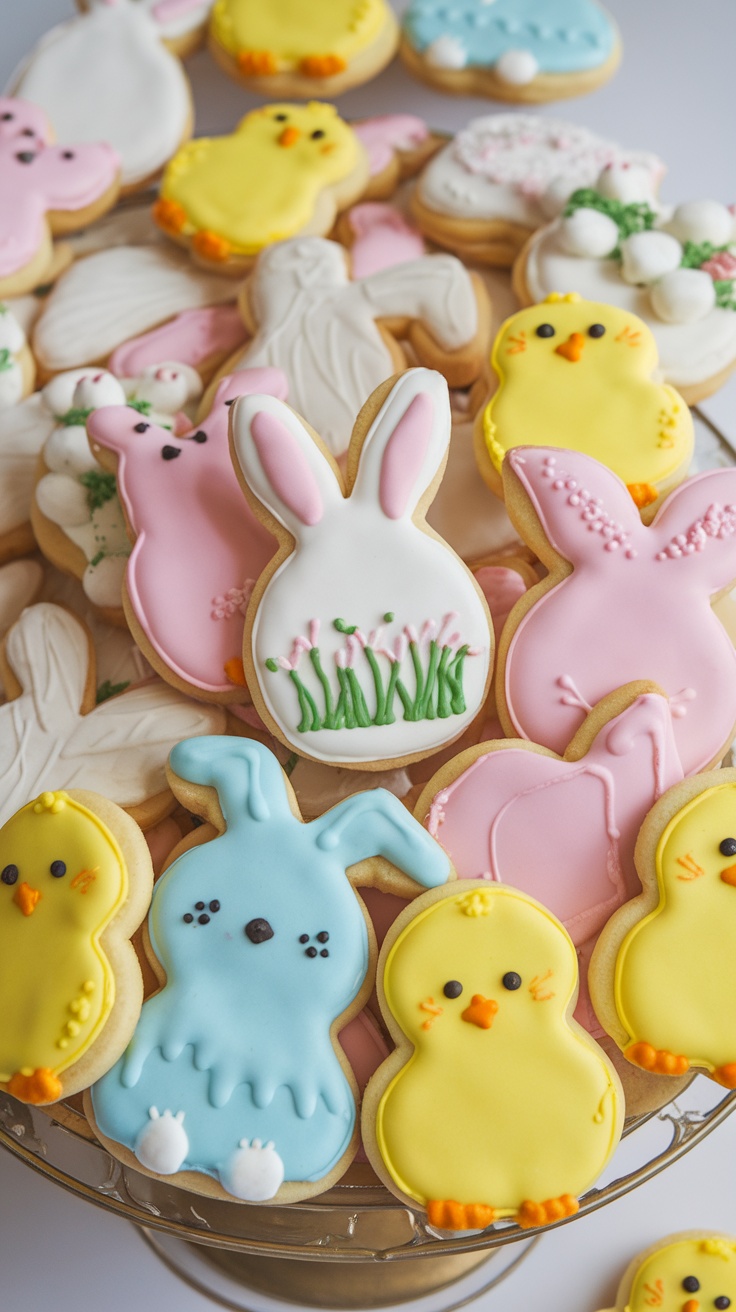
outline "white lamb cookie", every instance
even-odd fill
[[[263,1144],[260,1139],[242,1139],[237,1149],[226,1166],[220,1173],[221,1183],[228,1193],[244,1201],[251,1202],[267,1201],[276,1195],[284,1179],[284,1164],[272,1141]]]
[[[172,1175],[178,1172],[186,1158],[189,1148],[189,1140],[183,1125],[185,1114],[181,1111],[174,1115],[168,1108],[161,1114],[155,1106],[149,1109],[149,1120],[140,1133],[136,1142],[134,1151],[136,1157],[143,1167],[159,1175]]]

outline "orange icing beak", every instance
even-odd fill
[[[700,1306],[699,1300],[695,1299],[690,1299],[683,1305],[682,1312],[699,1312]]]
[[[736,865],[732,865],[721,871],[720,878],[725,884],[736,887]]]
[[[14,894],[13,899],[14,903],[18,906],[24,916],[30,916],[33,912],[42,895],[40,891],[34,888],[24,881],[17,888]]]
[[[555,353],[561,356],[571,362],[577,362],[581,359],[585,343],[585,339],[582,333],[575,332],[571,334],[567,341],[561,344],[555,348]]]
[[[283,147],[291,147],[300,139],[301,133],[299,129],[293,126],[284,128],[277,140],[279,145]]]
[[[498,1009],[498,1003],[494,1000],[485,998],[483,995],[477,994],[472,997],[470,1005],[461,1013],[461,1019],[482,1029],[490,1029]]]

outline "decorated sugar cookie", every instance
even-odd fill
[[[720,760],[733,737],[736,720],[736,652],[711,603],[736,577],[736,469],[715,469],[691,478],[663,499],[650,525],[644,525],[628,490],[616,475],[587,454],[542,447],[518,447],[506,456],[503,473],[506,504],[515,526],[549,570],[548,576],[525,595],[506,623],[498,657],[496,695],[505,734],[523,737],[562,754],[590,708],[625,681],[652,678],[671,700],[676,745],[685,776],[704,770]]]
[[[14,296],[32,290],[51,270],[54,258],[52,236],[84,226],[113,206],[119,190],[120,160],[100,131],[79,136],[69,135],[61,145],[52,145],[52,128],[42,108],[21,99],[0,96],[0,194],[4,197],[0,214],[0,296]],[[54,123],[55,132],[60,135],[59,123]],[[95,144],[78,144],[81,140]]]
[[[232,408],[231,445],[249,500],[266,511],[266,521],[279,538],[280,549],[258,581],[247,611],[243,653],[246,676],[254,704],[270,730],[299,755],[352,768],[372,768],[421,758],[460,736],[481,710],[488,691],[494,642],[486,603],[470,572],[440,538],[426,531],[424,515],[445,460],[451,427],[445,380],[428,370],[414,369],[378,389],[359,416],[347,456],[347,481],[318,437],[284,403],[264,397],[245,397]]]
[[[340,211],[359,198],[367,186],[369,174],[368,157],[358,138],[332,105],[313,102],[306,105],[274,104],[250,112],[228,136],[195,139],[177,153],[166,168],[154,212],[155,221],[170,237],[189,248],[198,262],[237,274],[250,267],[258,253],[271,243],[302,234],[327,235]],[[259,186],[251,185],[256,176]]]
[[[146,1003],[132,1042],[120,1063],[93,1087],[87,1104],[98,1136],[125,1163],[199,1192],[249,1202],[287,1202],[322,1192],[344,1172],[357,1148],[356,1086],[334,1036],[360,1009],[369,994],[376,945],[353,883],[375,883],[409,892],[442,884],[451,874],[448,859],[396,798],[379,789],[355,795],[312,823],[302,822],[290,785],[273,755],[261,744],[241,738],[206,738],[179,744],[170,756],[171,785],[185,806],[215,823],[219,836],[180,855],[157,884],[148,924],[148,939],[161,990]]]
[[[491,8],[484,0],[465,0],[453,8],[434,0],[412,0],[404,17],[401,56],[409,70],[438,89],[464,95],[484,95],[497,100],[537,103],[590,93],[609,79],[616,70],[621,54],[619,37],[612,18],[596,0],[496,0]]]
[[[212,7],[212,0],[138,0],[147,10],[155,23],[159,35],[169,50],[181,58],[185,58],[195,52],[200,45],[205,34],[207,23]],[[106,3],[108,0],[91,0],[92,3]],[[89,6],[90,0],[86,0],[85,8]]]
[[[276,551],[276,540],[245,503],[233,468],[228,442],[228,416],[234,398],[256,391],[285,398],[287,381],[277,369],[244,370],[220,381],[210,412],[199,425],[175,435],[124,406],[97,410],[88,420],[89,436],[106,468],[117,471],[118,486],[134,545],[125,577],[124,603],[132,633],[152,664],[173,685],[211,701],[243,701],[247,696],[242,669],[243,615],[256,581]]]
[[[109,367],[116,376],[123,379],[134,379],[145,370],[159,365],[161,361],[176,361],[195,369],[206,380],[238,348],[244,345],[248,335],[236,305],[207,306],[184,311],[159,327],[132,338],[118,347],[110,356]]]
[[[519,312],[506,321],[495,340],[491,361],[499,381],[497,390],[477,420],[481,472],[495,492],[502,493],[501,467],[506,452],[519,445],[557,446],[585,452],[609,467],[627,484],[637,505],[644,508],[686,476],[693,452],[693,422],[686,404],[673,388],[656,381],[658,361],[656,341],[645,323],[629,312],[572,295],[548,297],[542,304]]]
[[[4,822],[30,795],[54,782],[69,788],[94,784],[112,801],[130,811],[145,829],[171,808],[164,767],[168,750],[184,736],[225,732],[224,715],[220,708],[197,704],[159,680],[149,680],[98,703],[94,653],[87,627],[68,611],[45,602],[29,607],[7,633],[0,655],[0,674],[9,700],[0,709],[0,823]]]
[[[427,253],[425,243],[421,234],[398,209],[391,205],[376,201],[367,201],[355,206],[343,215],[338,224],[338,234],[350,251],[350,267],[353,278],[361,279],[388,268],[420,259]]]
[[[386,1185],[403,1200],[426,1209],[429,1225],[441,1230],[482,1230],[498,1219],[512,1216],[524,1229],[544,1225],[576,1213],[579,1198],[597,1179],[617,1146],[623,1123],[623,1096],[616,1073],[601,1049],[572,1018],[578,982],[575,948],[559,922],[538,903],[514,888],[475,882],[422,895],[402,913],[384,943],[378,969],[379,1001],[397,1049],[369,1083],[363,1103],[363,1136],[370,1161]]]
[[[583,189],[572,194],[561,216],[537,232],[520,253],[514,271],[515,287],[523,305],[542,300],[552,292],[575,292],[592,300],[602,300],[642,319],[652,332],[658,345],[662,378],[680,391],[689,404],[695,404],[720,388],[736,364],[736,231],[733,212],[725,205],[708,199],[687,202],[670,211],[658,211],[644,193],[621,199],[611,197],[597,184],[595,189]]]
[[[15,405],[32,391],[35,375],[35,364],[27,343],[25,334],[15,315],[9,307],[0,302],[0,410],[5,410]]]
[[[8,630],[16,621],[26,607],[36,600],[43,583],[43,570],[38,561],[28,558],[12,561],[0,567],[0,641],[4,638]],[[4,689],[0,681],[0,700],[4,695]]]
[[[531,114],[495,114],[473,119],[433,158],[421,174],[412,198],[412,209],[422,231],[434,241],[476,262],[508,267],[528,237],[562,209],[575,190],[596,186],[613,199],[655,202],[656,189],[665,169],[661,161],[648,152],[627,150],[575,124]]]
[[[399,42],[398,23],[387,0],[320,0],[306,5],[289,0],[215,0],[210,29],[210,49],[220,66],[249,88],[267,96],[310,98],[316,94],[332,98],[375,77],[394,56]]]
[[[19,1100],[36,1104],[53,1103],[84,1088],[115,1063],[130,1038],[139,1015],[143,994],[140,966],[129,940],[146,913],[152,886],[151,864],[144,838],[132,819],[106,799],[90,792],[46,791],[7,819],[0,830],[0,979],[5,1005],[0,1037],[0,1085]]]
[[[705,1231],[691,1231],[670,1235],[637,1255],[629,1265],[619,1285],[615,1307],[609,1312],[650,1312],[653,1308],[663,1312],[721,1312],[736,1305],[736,1239],[727,1235]]]
[[[442,138],[432,133],[424,120],[414,115],[399,113],[378,116],[354,122],[352,127],[368,154],[370,176],[364,199],[377,200],[391,196],[401,181],[413,176],[441,146]]]
[[[467,385],[475,379],[483,366],[483,345],[490,333],[488,299],[479,278],[470,274],[453,256],[431,255],[351,281],[345,250],[338,244],[314,236],[276,244],[263,253],[241,296],[241,310],[254,337],[229,367],[276,367],[285,371],[292,405],[322,437],[335,457],[347,450],[351,425],[367,397],[391,375],[407,367],[407,357],[397,337],[407,338],[420,361],[443,372],[453,386]]]
[[[31,525],[31,508],[39,455],[44,442],[54,427],[54,419],[47,411],[39,393],[34,393],[12,407],[0,411],[0,563],[27,555],[35,549],[36,545]]]
[[[736,1021],[730,1003],[734,981],[733,944],[736,892],[736,837],[736,770],[730,767],[698,776],[672,787],[645,818],[636,848],[637,869],[643,888],[641,895],[617,914],[603,932],[591,964],[589,984],[600,1019],[631,1063],[660,1074],[679,1075],[696,1066],[727,1088],[736,1088]]]
[[[95,657],[95,703],[99,704],[152,676],[153,670],[136,645],[128,629],[112,625],[103,619],[87,598],[80,581],[70,575],[64,574],[48,564],[44,570],[43,584],[38,600],[67,609],[83,621],[91,636]]]
[[[61,145],[100,140],[109,142],[120,158],[122,188],[134,191],[153,179],[191,133],[193,114],[188,82],[179,60],[162,45],[153,17],[138,0],[93,0],[86,11],[50,30],[28,55],[11,80],[14,92],[41,107],[49,116]]]

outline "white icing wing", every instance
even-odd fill
[[[97,687],[107,684],[114,686],[135,682],[148,677],[152,674],[152,669],[133,641],[128,630],[110,625],[101,620],[92,608],[80,582],[76,579],[62,574],[52,567],[48,567],[41,596],[42,600],[57,603],[74,611],[84,622],[92,634],[97,660]]]
[[[470,275],[461,262],[451,255],[433,255],[390,268],[363,279],[359,285],[376,317],[407,317],[423,321],[440,345],[449,350],[459,349],[472,339],[477,329],[477,303]]]
[[[54,422],[37,394],[7,410],[0,412],[0,536],[22,526],[29,521],[38,454],[54,426]]]

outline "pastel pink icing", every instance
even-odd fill
[[[246,342],[248,334],[236,305],[221,305],[187,310],[160,327],[120,345],[110,357],[109,368],[117,377],[137,377],[148,367],[165,360],[174,360],[195,368],[218,355],[229,355]]]
[[[390,205],[378,202],[365,202],[349,210],[348,220],[356,239],[350,249],[351,271],[354,279],[361,279],[388,268],[423,257],[427,250],[421,234],[400,212]]]
[[[426,456],[433,419],[434,407],[432,398],[426,393],[420,393],[414,397],[389,438],[381,466],[379,485],[379,498],[381,507],[387,517],[393,520],[400,519],[406,511]]]
[[[395,114],[370,118],[352,125],[354,130],[368,153],[371,177],[379,174],[388,168],[395,152],[411,150],[425,142],[429,134],[427,124],[419,117],[407,114]]]
[[[317,481],[297,441],[283,422],[276,416],[265,410],[255,415],[251,424],[251,433],[261,464],[270,483],[284,504],[304,525],[313,526],[321,521],[323,514],[322,498]]]
[[[131,408],[116,406],[97,410],[87,421],[91,440],[118,453],[118,490],[136,540],[126,571],[126,589],[137,620],[160,660],[182,680],[205,693],[233,692],[233,686],[224,673],[226,661],[241,657],[245,606],[251,587],[275,552],[277,543],[249,509],[235,475],[228,444],[228,401],[249,393],[266,393],[284,400],[288,386],[281,370],[266,368],[240,371],[220,382],[209,417],[182,437],[148,422],[141,432],[142,416]]]
[[[505,703],[516,734],[562,754],[589,708],[622,684],[638,679],[652,679],[670,696],[675,738],[685,776],[698,772],[719,760],[733,736],[736,719],[736,651],[711,606],[711,599],[736,579],[736,468],[712,470],[689,479],[666,498],[649,526],[645,526],[624,484],[611,471],[588,455],[549,448],[525,447],[507,456],[554,551],[572,565],[572,572],[533,603],[518,626],[509,646],[504,674]]]
[[[60,147],[47,144],[49,133],[47,121],[36,108],[23,101],[6,97],[0,99],[0,276],[9,277],[30,263],[40,248],[45,232],[46,215],[51,211],[79,211],[96,202],[113,186],[120,169],[119,157],[111,147],[103,143]]]

